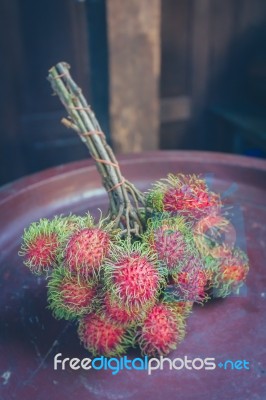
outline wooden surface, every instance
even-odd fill
[[[114,0],[108,0],[107,5],[109,56],[110,107],[111,129],[114,146],[118,152],[136,152],[144,150],[150,150],[158,148],[159,138],[159,120],[160,114],[159,93],[160,59],[160,0],[132,0],[128,1]]]
[[[244,94],[244,87],[251,86],[251,72],[245,69],[255,56],[255,52],[264,48],[265,38],[263,30],[266,25],[266,2],[261,0],[162,0],[162,22],[161,99],[165,104],[169,104],[169,112],[171,118],[161,119],[160,142],[161,148],[179,148],[223,150],[225,148],[230,149],[230,143],[223,143],[220,147],[220,140],[216,140],[217,136],[214,131],[212,123],[209,119],[208,110],[212,103],[214,98],[222,100],[234,90],[234,83],[243,78],[243,96],[249,96],[246,90]],[[190,112],[184,119],[184,113],[178,112],[171,114],[171,104],[181,102],[185,95],[190,105]],[[223,140],[231,140],[224,131]],[[260,62],[260,68],[265,70],[265,62]],[[259,60],[263,61],[262,50]]]
[[[108,112],[109,105],[112,136],[116,150],[120,152],[138,151],[160,147],[166,149],[201,149],[223,151],[232,151],[231,135],[215,116],[210,116],[210,106],[224,100],[230,91],[238,93],[234,86],[235,82],[241,78],[244,83],[239,97],[247,97],[244,87],[250,87],[255,101],[262,99],[265,107],[266,77],[265,43],[266,39],[266,0],[88,0],[84,1],[66,0],[48,0],[42,3],[31,0],[0,0],[0,73],[2,77],[0,113],[0,185],[24,175],[55,165],[86,157],[87,152],[76,136],[59,124],[64,112],[58,99],[52,97],[50,87],[46,79],[48,67],[62,60],[68,61],[72,66],[72,72],[98,116],[104,130],[110,139]],[[107,32],[109,43],[107,50]]]
[[[1,58],[0,69],[1,80],[0,129],[0,185],[28,173],[40,170],[47,167],[85,157],[87,152],[77,136],[59,124],[64,111],[57,98],[52,97],[52,91],[46,77],[51,66],[59,61],[66,60],[71,64],[73,73],[90,101],[89,84],[90,76],[87,37],[85,3],[69,0],[49,0],[37,3],[33,0],[1,0],[0,5],[0,54]]]

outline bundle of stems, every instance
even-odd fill
[[[111,148],[107,143],[105,135],[102,131],[93,111],[91,109],[82,93],[82,91],[71,77],[69,64],[64,62],[60,62],[50,69],[48,77],[54,92],[60,99],[68,114],[68,118],[63,118],[61,122],[68,128],[72,128],[76,132],[87,147],[91,156],[95,161],[97,169],[101,176],[103,185],[107,192],[109,197],[109,207],[107,220],[113,221],[114,228],[121,228],[121,235],[130,238],[134,236],[138,237],[144,231],[144,212],[145,196],[134,185],[123,177],[117,160]]]

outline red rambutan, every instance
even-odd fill
[[[145,245],[136,242],[132,245],[128,244],[113,247],[112,252],[104,267],[105,271],[105,276],[106,286],[110,292],[112,298],[122,306],[130,310],[147,308],[156,301],[162,279],[162,269],[159,269],[154,255],[150,255],[148,250]]]
[[[120,305],[116,302],[112,301],[108,293],[106,293],[104,300],[103,311],[104,315],[112,321],[120,326],[126,327],[136,323],[141,317],[141,313],[139,309],[133,309],[135,308],[130,309],[130,310]]]
[[[194,301],[189,301],[175,300],[175,301],[167,303],[172,310],[172,311],[178,315],[180,315],[186,317],[192,312],[193,302]]]
[[[71,275],[66,269],[61,267],[54,270],[48,283],[48,299],[49,307],[56,318],[70,320],[81,316],[93,310],[97,293],[96,283],[75,275]]]
[[[70,271],[86,276],[88,276],[99,271],[101,265],[108,253],[110,245],[110,236],[108,232],[100,228],[90,227],[75,231],[70,237],[64,251],[64,260]]]
[[[138,332],[136,337],[141,349],[142,353],[152,357],[156,356],[167,355],[172,350],[176,349],[178,344],[184,338],[184,321],[182,317],[177,315],[170,307],[162,303],[157,303],[149,310]]]
[[[26,260],[30,262],[34,262],[35,266],[40,266],[40,269],[44,269],[50,267],[54,263],[56,255],[56,251],[58,247],[58,239],[55,233],[51,233],[46,235],[45,234],[41,234],[34,239],[29,245],[27,251]]]
[[[222,280],[225,281],[226,281],[240,282],[244,280],[247,274],[247,270],[245,265],[241,263],[234,265],[233,264],[229,265],[222,265],[221,268]]]
[[[195,175],[187,175],[179,174],[175,175],[169,174],[167,179],[162,180],[156,183],[150,192],[147,197],[148,205],[156,211],[164,211],[172,213],[178,213],[183,215],[193,221],[209,214],[219,212],[221,205],[220,196],[208,190],[205,180]]]
[[[173,231],[169,230],[165,227],[161,227],[154,231],[154,240],[152,244],[151,243],[151,248],[155,251],[158,257],[159,261],[163,262],[167,266],[169,270],[171,270],[177,267],[184,256],[185,250],[185,244],[183,236],[180,231]]]
[[[121,356],[126,350],[128,346],[132,344],[132,339],[129,335],[125,328],[115,324],[109,320],[103,317],[96,314],[89,314],[82,318],[79,325],[78,332],[79,337],[85,348],[89,350],[93,355],[103,355],[107,357],[117,356]]]
[[[171,217],[168,213],[164,213],[161,215],[155,217],[148,221],[148,228],[146,232],[143,236],[143,240],[148,244],[150,248],[156,255],[160,263],[161,264],[166,267],[169,273],[173,273],[181,270],[186,263],[189,256],[192,250],[193,242],[193,238],[190,225],[186,222],[182,216]]]
[[[48,272],[56,263],[56,260],[58,253],[60,241],[60,218],[56,217],[54,220],[42,219],[38,222],[31,224],[28,229],[24,229],[23,241],[19,255],[24,256],[24,263],[33,273],[40,274],[44,272]]]
[[[224,253],[225,248],[233,248],[236,240],[236,232],[234,227],[230,221],[220,215],[210,215],[203,218],[197,222],[193,230],[195,243],[198,249],[202,255],[206,256],[210,255],[216,258],[221,257]]]
[[[237,248],[233,249],[228,249],[225,257],[218,258],[214,259],[214,264],[216,268],[214,270],[212,283],[214,288],[214,294],[218,297],[225,297],[231,293],[237,293],[240,288],[243,284],[245,280],[249,270],[248,258],[244,252]],[[224,250],[226,250],[226,246]]]
[[[206,287],[208,283],[209,277],[208,272],[203,269],[195,264],[195,259],[193,256],[186,269],[176,274],[173,274],[172,277],[174,281],[177,286],[177,293],[182,300],[196,302],[201,302],[207,299],[206,292]]]

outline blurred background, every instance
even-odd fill
[[[138,152],[146,150],[167,149],[185,149],[215,151],[265,157],[266,147],[266,0],[260,0],[14,0],[0,0],[0,82],[1,86],[0,127],[0,185],[25,175],[53,166],[87,157],[87,151],[75,133],[60,125],[60,119],[66,115],[59,99],[53,96],[49,83],[46,79],[48,68],[60,61],[66,61],[71,64],[73,77],[82,88],[96,114],[107,137],[117,153]]]

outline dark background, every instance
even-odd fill
[[[226,152],[265,157],[266,143],[266,0],[161,0],[160,57],[161,70],[159,84],[160,119],[158,147],[162,149],[194,149]],[[68,61],[72,67],[72,72],[92,105],[110,142],[112,138],[110,118],[109,84],[110,76],[109,59],[111,50],[108,39],[108,21],[106,3],[114,0],[88,0],[84,1],[66,0],[0,0],[0,80],[1,84],[0,127],[0,185],[23,176],[56,165],[87,157],[87,151],[75,134],[60,126],[60,118],[66,114],[57,98],[52,97],[50,86],[46,78],[48,69],[59,61]]]

